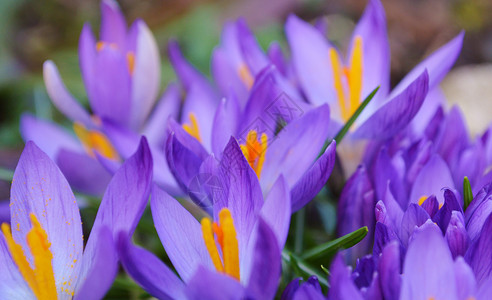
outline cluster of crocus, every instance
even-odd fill
[[[45,86],[54,105],[73,122],[73,133],[49,121],[23,115],[20,129],[27,143],[12,180],[9,224],[4,222],[0,236],[0,299],[100,299],[109,290],[121,264],[128,275],[152,296],[162,299],[342,299],[489,299],[492,295],[492,245],[489,234],[492,229],[492,139],[490,129],[472,142],[458,107],[447,111],[439,84],[454,63],[461,49],[463,32],[424,60],[390,91],[390,55],[384,10],[379,0],[371,0],[352,35],[346,59],[328,39],[322,26],[312,26],[291,14],[284,25],[291,58],[274,42],[265,54],[243,19],[226,24],[211,60],[211,81],[186,60],[175,40],[167,48],[179,82],[170,84],[158,102],[160,63],[158,47],[144,21],[136,20],[129,30],[116,2],[103,0],[100,37],[96,40],[88,24],[83,28],[79,43],[80,66],[91,110],[91,114],[68,93],[53,61],[44,63]],[[336,255],[326,278],[295,279],[279,291],[280,282],[292,279],[282,273],[288,263],[309,275],[319,275],[322,268],[303,261],[303,255],[285,250],[292,215],[323,191],[339,157],[348,177],[338,201],[337,230],[342,237],[365,225],[369,233],[360,243]],[[147,249],[136,245],[131,238],[150,198],[152,220],[171,265]],[[90,236],[84,248],[78,204],[70,187],[79,192],[102,197]],[[346,264],[356,263],[353,272]]]

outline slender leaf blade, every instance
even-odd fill
[[[304,252],[304,253],[301,257],[302,259],[307,261],[312,260],[323,257],[330,256],[334,255],[338,250],[350,248],[358,243],[366,236],[368,232],[368,227],[364,226],[348,234],[336,239],[320,245],[313,248]]]

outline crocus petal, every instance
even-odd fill
[[[361,300],[363,299],[352,279],[351,276],[350,268],[345,265],[342,258],[339,253],[333,261],[330,270],[330,285],[331,287],[329,291],[328,297],[329,299],[350,300],[348,299],[357,300]]]
[[[458,106],[454,106],[448,113],[442,123],[440,132],[436,138],[435,144],[436,150],[447,163],[452,167],[458,160],[458,158],[461,153],[469,144],[469,138],[466,123],[463,115]]]
[[[104,195],[102,200],[92,228],[92,232],[98,232],[100,227],[107,226],[113,234],[113,239],[117,241],[117,234],[122,231],[131,236],[142,215],[148,201],[152,179],[152,159],[149,147],[145,138],[142,138],[138,149],[133,156],[126,160],[125,162],[112,178]],[[98,235],[90,234],[84,253],[83,268],[79,280],[83,281],[92,267],[98,243]]]
[[[93,123],[88,113],[68,91],[61,78],[55,64],[51,61],[46,61],[43,65],[43,74],[44,80],[48,94],[53,103],[57,108],[61,112],[73,121],[77,121],[89,127]]]
[[[464,32],[462,32],[449,42],[440,48],[419,64],[410,71],[405,77],[392,91],[390,97],[392,97],[404,91],[426,68],[429,74],[429,88],[430,90],[437,86],[451,68],[460,53],[464,36]]]
[[[421,226],[427,222],[431,218],[424,209],[415,203],[411,203],[405,212],[403,216],[399,234],[403,245],[405,248],[408,244],[409,240],[413,233],[416,228]]]
[[[262,218],[259,218],[255,243],[254,252],[248,259],[252,260],[251,270],[247,285],[248,296],[254,299],[272,299],[276,292],[281,275],[281,250],[278,244],[276,235],[268,225]]]
[[[81,264],[83,245],[81,221],[77,203],[68,183],[54,162],[32,142],[27,142],[16,169],[13,177],[11,191],[11,218],[12,234],[15,241],[25,249],[29,249],[26,239],[26,235],[32,227],[29,215],[34,214],[47,234],[53,256],[53,269],[56,286],[61,286],[63,282],[71,282],[73,287],[78,276]],[[26,251],[27,259],[32,259],[31,251]],[[60,293],[59,297],[66,297]]]
[[[10,204],[8,200],[4,200],[6,201],[0,201],[0,224],[6,222],[6,223],[10,223]]]
[[[95,159],[84,154],[67,150],[62,148],[57,155],[56,162],[63,174],[75,190],[91,195],[102,196],[107,186],[111,179],[111,174]]]
[[[408,200],[407,199],[407,193],[404,179],[401,172],[399,172],[388,153],[388,149],[384,146],[379,153],[372,169],[374,185],[377,199],[384,199],[388,192],[391,192],[392,196],[394,196],[399,204],[404,208]]]
[[[199,222],[177,201],[159,188],[154,186],[152,191],[151,204],[151,209],[153,218],[157,232],[169,258],[178,273],[185,283],[189,281],[197,270],[200,265],[204,266],[214,271],[212,262],[203,240],[201,226]]]
[[[290,15],[287,20],[285,27],[286,35],[291,49],[293,65],[297,73],[304,92],[305,92],[310,103],[318,105],[328,102],[336,101],[337,97],[334,87],[329,84],[333,82],[333,71],[331,63],[329,59],[329,52],[330,46],[326,40],[319,31],[304,21],[294,15]]]
[[[338,209],[338,214],[339,218],[337,231],[340,236],[347,234],[364,226],[368,226],[369,230],[368,236],[356,246],[346,250],[350,254],[349,261],[352,261],[361,256],[369,251],[370,244],[374,223],[374,210],[375,202],[374,191],[364,166],[360,166],[346,183],[339,200]]]
[[[200,266],[187,285],[186,290],[187,299],[194,300],[236,300],[245,299],[245,289],[238,281],[231,277],[220,273],[211,271]]]
[[[167,140],[167,132],[166,128],[168,119],[170,118],[177,119],[181,103],[180,95],[180,91],[177,85],[172,83],[168,87],[160,99],[157,103],[155,108],[148,119],[142,134],[147,137],[149,144],[164,146]]]
[[[169,59],[181,83],[188,92],[193,84],[198,84],[202,86],[210,88],[206,93],[213,92],[213,91],[210,86],[210,84],[206,77],[194,68],[184,57],[180,49],[178,44],[175,40],[171,40],[168,44],[168,51]]]
[[[382,293],[384,295],[384,299],[393,300],[397,300],[400,294],[401,282],[401,278],[400,247],[398,242],[392,241],[383,249],[381,258],[378,266],[378,270],[380,278]]]
[[[452,212],[455,211],[459,212],[459,214],[463,214],[462,206],[459,202],[454,192],[449,189],[444,189],[444,203],[442,207],[436,214],[433,219],[434,223],[435,221],[444,233],[446,232],[448,225],[452,215]]]
[[[79,65],[86,90],[89,99],[94,98],[94,86],[96,79],[94,75],[97,51],[96,44],[96,40],[89,24],[85,24],[82,30],[79,40],[78,52],[79,56]],[[54,97],[50,96],[53,102],[55,103]],[[90,123],[84,123],[87,127]]]
[[[457,257],[454,263],[454,267],[457,287],[457,293],[458,299],[487,299],[485,298],[475,298],[476,290],[476,284],[475,275],[470,267],[465,261],[463,257]]]
[[[434,195],[433,195],[429,197],[422,203],[421,207],[428,213],[432,219],[439,210],[439,203],[436,196]]]
[[[336,142],[332,141],[325,151],[294,185],[291,192],[292,211],[296,211],[301,208],[316,196],[328,180],[329,176],[330,176],[335,164],[336,154]]]
[[[487,191],[487,187],[478,193],[474,198],[467,209],[465,213],[466,226],[469,237],[473,241],[479,237],[483,226],[485,222],[488,217],[492,212],[492,199]]]
[[[244,18],[240,18],[235,24],[237,28],[238,36],[238,41],[240,45],[244,59],[248,65],[249,68],[254,75],[258,73],[269,64],[268,58],[262,50],[250,29],[248,27],[246,22]]]
[[[139,129],[148,115],[154,104],[159,91],[160,75],[160,62],[159,51],[155,40],[147,25],[142,21],[137,21],[138,31],[137,46],[135,56],[135,63],[133,71],[131,97],[132,108],[131,115],[131,123],[133,128]]]
[[[288,64],[281,47],[279,43],[275,41],[270,44],[270,45],[268,49],[268,55],[269,59],[275,66],[284,76],[288,75]]]
[[[3,233],[0,233],[0,299],[7,299],[19,300],[28,299],[35,299],[35,297],[22,276],[19,271],[17,266],[13,260],[11,256],[4,237]]]
[[[131,79],[126,57],[120,50],[109,47],[103,47],[97,54],[94,71],[93,75],[97,78],[94,83],[94,93],[93,97],[89,99],[93,111],[100,117],[111,121],[127,128],[130,117],[131,101]]]
[[[238,97],[238,100],[242,107],[246,102],[249,94],[247,85],[242,81],[238,75],[238,70],[233,67],[235,66],[231,64],[229,60],[228,53],[222,48],[215,48],[212,55],[211,68],[211,73],[217,86],[220,91],[222,95],[227,95],[231,93],[231,92]]]
[[[129,237],[125,234],[120,234],[118,242],[118,252],[123,266],[126,272],[142,287],[153,296],[159,299],[184,299],[184,284],[160,259],[150,252],[142,248],[134,246],[131,242]]]
[[[454,183],[449,168],[439,155],[434,154],[427,163],[421,170],[416,178],[410,193],[410,203],[417,203],[422,196],[426,196],[435,195],[440,203],[444,203],[444,199],[441,190],[446,187],[449,188],[454,189]]]
[[[408,85],[406,89],[387,102],[376,111],[356,129],[353,135],[354,138],[378,139],[380,140],[389,138],[404,128],[412,120],[419,110],[428,92],[428,73],[424,70],[412,83]]]
[[[20,128],[21,134],[25,142],[32,141],[36,143],[51,159],[55,159],[61,148],[80,153],[84,152],[82,146],[75,137],[71,135],[61,127],[49,121],[38,119],[28,114],[21,115]]]
[[[469,238],[465,228],[465,221],[462,214],[456,211],[453,211],[445,236],[450,249],[454,259],[459,256],[464,256],[470,242],[470,238]]]
[[[75,294],[75,300],[82,299],[102,299],[110,288],[117,274],[118,269],[117,258],[117,253],[112,232],[106,227],[102,227],[97,234],[99,235],[98,242],[96,246],[95,254],[93,258],[92,267],[89,272],[85,281],[80,283],[81,286],[77,287],[77,290]]]
[[[379,0],[370,0],[352,35],[352,40],[351,47],[353,50],[354,40],[359,36],[362,41],[362,60],[363,64],[362,69],[362,86],[361,99],[365,99],[378,85],[380,87],[377,93],[362,113],[368,115],[372,114],[387,96],[389,92],[390,76],[390,51],[388,38],[387,34],[384,8]]]
[[[290,193],[286,182],[282,174],[277,180],[268,194],[260,213],[262,217],[276,235],[279,247],[282,248],[285,244],[287,237],[290,221],[291,211]]]
[[[227,144],[231,136],[235,135],[237,131],[239,115],[240,115],[240,107],[238,101],[235,96],[231,96],[226,99],[224,97],[221,101],[215,113],[212,130],[212,150],[214,154],[220,157],[223,150]]]
[[[182,190],[186,193],[190,193],[190,186],[192,182],[199,174],[200,167],[203,161],[203,159],[198,156],[177,139],[174,133],[171,133],[168,139],[166,150],[167,161],[170,170]],[[193,193],[189,194],[194,202],[203,207],[200,199],[195,198]]]
[[[182,110],[182,118],[181,123],[191,123],[190,116],[193,113],[196,119],[202,145],[210,152],[212,150],[211,146],[212,142],[212,128],[214,117],[218,104],[219,104],[218,99],[215,95],[208,92],[209,87],[203,85],[203,84],[196,83],[191,85],[190,89],[188,91]]]
[[[465,259],[472,269],[474,273],[479,287],[485,283],[491,278],[492,268],[492,237],[490,233],[492,229],[492,214],[487,219],[484,224],[479,237],[472,243],[465,256]]]
[[[256,216],[259,212],[263,203],[263,198],[261,189],[256,175],[244,156],[236,140],[232,136],[224,151],[221,162],[221,178],[225,178],[225,184],[228,190],[228,202],[227,206],[231,213],[236,229],[239,248],[239,253],[245,253],[256,220]],[[245,264],[248,257],[240,256],[240,261],[241,267]],[[214,213],[214,218],[219,217]],[[218,211],[214,207],[214,212]]]
[[[414,135],[419,136],[425,133],[428,129],[429,124],[439,109],[446,103],[446,99],[444,94],[440,87],[436,87],[431,89],[430,88],[425,100],[420,109],[414,118],[409,125],[410,129]]]
[[[270,143],[266,150],[264,168],[261,175],[262,190],[268,190],[269,188],[280,174],[284,174],[289,186],[293,187],[296,183],[312,165],[319,154],[321,149],[328,138],[328,121],[330,117],[330,111],[328,105],[324,105],[308,112],[303,116],[294,120],[285,126],[274,138],[270,139]],[[309,144],[309,147],[302,147],[307,144]]]
[[[313,286],[308,284],[302,284],[296,291],[293,297],[291,298],[294,300],[323,300],[327,298],[318,290]]]
[[[113,0],[103,0],[101,3],[101,33],[100,39],[105,42],[110,43],[114,43],[123,50],[125,48],[126,36],[126,23],[123,14],[122,14],[117,2]]]
[[[446,230],[445,237],[448,244],[454,259],[459,256],[464,256],[469,244],[469,238],[465,227],[463,214],[457,211],[453,211],[450,219],[449,224]]]
[[[453,268],[453,262],[451,254],[446,244],[438,227],[429,222],[427,226],[423,226],[421,230],[416,234],[408,249],[403,268],[402,286],[400,300],[427,300],[432,297],[436,299],[457,299],[456,295],[457,293]]]

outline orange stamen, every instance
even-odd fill
[[[203,218],[201,222],[202,228],[202,232],[205,244],[214,265],[219,272],[222,272],[240,281],[239,252],[238,242],[237,239],[237,235],[232,217],[230,212],[227,208],[223,208],[219,213],[219,224],[215,223],[212,224],[209,218]],[[219,253],[216,242],[214,238],[214,232],[222,253],[222,261]]]
[[[30,216],[32,227],[26,236],[28,246],[33,257],[33,262],[34,268],[31,267],[25,255],[21,246],[14,241],[9,225],[5,223],[2,224],[1,228],[6,240],[8,248],[12,256],[13,261],[15,262],[22,276],[38,300],[46,300],[57,299],[57,292],[52,265],[53,255],[50,249],[51,244],[48,239],[47,233],[42,227],[35,215],[31,213]]]
[[[82,143],[86,151],[91,157],[95,157],[95,152],[96,152],[105,157],[112,160],[118,160],[119,157],[116,151],[113,147],[108,139],[103,133],[93,130],[88,130],[82,123],[75,122],[73,126],[74,131],[79,139]]]
[[[268,139],[267,135],[264,132],[261,136],[260,140],[258,140],[258,135],[256,130],[249,130],[245,143],[245,144],[240,145],[242,151],[246,159],[259,178],[260,178],[261,173],[263,166],[266,154]]]
[[[190,124],[183,124],[182,126],[185,131],[189,134],[195,138],[200,142],[202,141],[201,138],[199,129],[199,125],[195,114],[192,112],[190,112],[189,115]]]

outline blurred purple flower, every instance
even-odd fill
[[[428,91],[436,87],[454,63],[461,49],[463,33],[438,50],[413,69],[390,93],[390,54],[384,9],[379,0],[371,0],[352,35],[348,58],[344,61],[335,46],[328,41],[319,30],[293,15],[288,18],[286,25],[286,32],[292,55],[292,61],[302,89],[310,103],[317,105],[328,103],[332,111],[334,121],[341,127],[355,111],[361,102],[379,85],[380,89],[371,102],[361,114],[351,135],[355,138],[361,138],[381,140],[391,137],[405,127],[415,116],[424,102]]]
[[[166,138],[165,124],[169,116],[177,116],[179,105],[175,96],[179,91],[176,86],[170,85],[151,113],[157,99],[160,80],[160,60],[158,47],[152,34],[146,24],[141,20],[137,20],[128,28],[117,3],[112,0],[104,0],[101,4],[102,17],[100,37],[97,42],[88,23],[84,26],[79,41],[79,62],[92,114],[91,116],[67,90],[54,63],[48,60],[44,65],[44,79],[48,93],[54,105],[68,118],[74,123],[73,127],[76,137],[50,122],[37,119],[29,115],[24,115],[21,120],[21,132],[25,141],[33,140],[57,163],[73,187],[82,192],[94,195],[101,195],[114,172],[123,160],[131,156],[138,147],[140,136],[145,135],[148,139],[156,165],[154,177],[155,181],[172,193],[178,192],[175,182],[168,169],[161,149]]]

